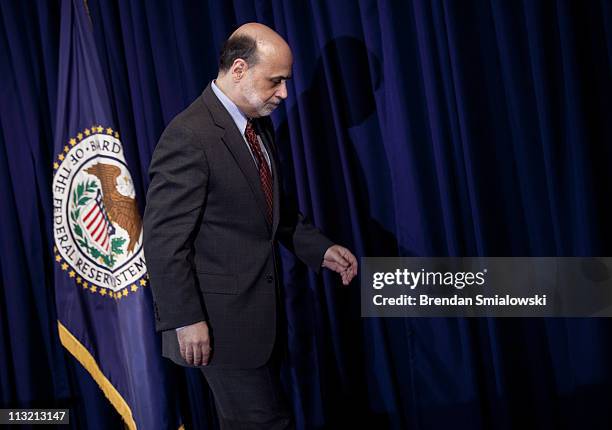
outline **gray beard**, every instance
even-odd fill
[[[245,87],[244,91],[244,95],[246,99],[249,104],[257,113],[260,117],[267,116],[274,111],[277,106],[273,104],[269,103],[264,103],[257,95],[253,87],[249,82]]]

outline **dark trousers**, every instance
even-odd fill
[[[277,430],[294,429],[293,417],[285,399],[279,379],[278,371],[271,366],[266,365],[259,368],[251,369],[201,369],[213,393],[221,429],[226,430]]]
[[[271,358],[264,366],[252,369],[224,369],[203,367],[202,371],[213,393],[221,430],[277,430],[294,429],[293,415],[284,394],[280,381],[280,363],[279,354],[276,347]]]
[[[202,371],[213,393],[221,430],[294,430],[294,424],[293,415],[282,388],[280,380],[280,367],[286,347],[285,335],[286,320],[277,324],[277,332],[275,345],[270,358],[266,364],[258,368],[250,369],[223,369],[212,367],[201,367]],[[283,316],[282,307],[277,307],[279,318]],[[278,299],[276,304],[281,303],[282,299]]]

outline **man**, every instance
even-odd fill
[[[293,59],[289,46],[277,33],[262,24],[250,23],[242,26],[231,35],[222,49],[218,76],[191,105],[167,126],[154,152],[149,172],[151,179],[144,218],[144,246],[155,304],[156,328],[162,332],[163,355],[184,366],[200,366],[214,394],[222,428],[293,428],[291,413],[282,399],[278,378],[278,356],[284,346],[277,332],[281,328],[282,302],[279,283],[277,241],[284,245],[315,271],[325,267],[339,273],[346,286],[357,274],[357,261],[351,252],[327,239],[301,215],[291,201],[281,196],[281,182],[270,114],[287,96],[286,80],[290,78]]]

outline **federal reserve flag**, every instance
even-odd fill
[[[62,0],[57,119],[53,168],[53,219],[56,298],[59,334],[62,343],[90,373],[130,429],[177,429],[180,424],[173,398],[168,392],[159,345],[155,332],[151,297],[142,245],[142,223],[131,169],[124,154],[124,147],[131,143],[122,141],[111,106],[110,94],[105,83],[93,36],[92,24],[84,0]]]

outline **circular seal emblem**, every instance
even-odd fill
[[[110,128],[94,126],[71,139],[54,164],[53,194],[55,258],[64,272],[78,284],[93,293],[120,299],[146,285],[146,267],[142,243],[142,223],[136,202],[132,178],[127,167],[119,134]]]

